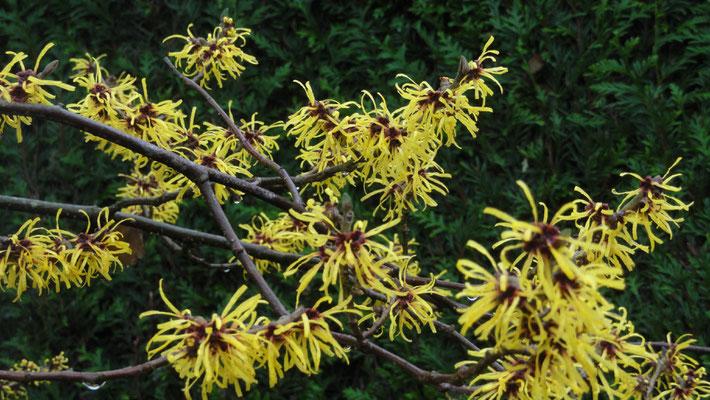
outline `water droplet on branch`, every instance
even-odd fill
[[[86,387],[88,389],[94,391],[98,390],[106,384],[105,380],[104,382],[98,383],[98,384],[86,382],[82,382],[82,385]]]

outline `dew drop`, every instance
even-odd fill
[[[348,345],[343,348],[348,351],[352,350],[351,349],[351,346]]]
[[[472,302],[476,301],[479,297],[478,296],[476,297],[468,297],[467,295],[467,299]]]
[[[95,391],[99,389],[104,386],[106,382],[105,381],[98,384],[97,384],[86,382],[82,382],[83,386],[90,390]]]
[[[348,176],[349,174],[349,172],[342,172],[343,177],[344,176]]]
[[[223,272],[226,273],[230,272],[230,269],[224,269]]]

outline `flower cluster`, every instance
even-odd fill
[[[270,249],[286,253],[300,252],[304,249],[305,243],[305,239],[301,234],[306,228],[306,224],[294,217],[284,212],[274,219],[270,219],[263,213],[252,218],[252,224],[240,224],[239,226],[246,231],[246,235],[243,240],[255,244],[264,246]],[[280,264],[266,259],[257,259],[255,263],[260,272],[264,273],[271,267],[280,271]],[[310,208],[319,207],[323,207],[315,202],[309,202]]]
[[[39,365],[35,362],[24,359],[19,363],[17,363],[10,369],[11,371],[34,372],[55,372],[67,370],[68,359],[64,355],[62,351],[60,354],[44,361],[43,365]],[[20,382],[0,380],[0,400],[12,400],[27,399],[28,395],[26,386]],[[48,381],[34,381],[30,384],[37,386],[41,384],[48,384]]]
[[[33,68],[26,68],[23,61],[27,58],[26,54],[9,51],[5,53],[13,56],[12,60],[0,70],[0,99],[9,102],[52,104],[50,100],[56,97],[45,90],[46,86],[54,86],[66,90],[73,91],[74,87],[58,81],[44,79],[56,68],[57,62],[50,63],[43,71],[39,71],[41,59],[54,44],[49,42],[42,50],[38,56]],[[32,122],[31,117],[1,115],[0,120],[0,133],[2,133],[5,124],[16,129],[18,142],[22,141],[21,128],[23,124],[28,125]],[[12,72],[15,67],[19,67],[19,71]]]
[[[186,44],[180,51],[168,53],[175,58],[175,63],[179,67],[184,60],[186,64],[184,72],[188,76],[195,76],[199,74],[200,84],[207,88],[207,84],[213,75],[221,89],[225,76],[225,72],[235,79],[246,69],[242,63],[257,64],[256,58],[245,53],[242,48],[246,43],[246,37],[252,32],[248,28],[237,28],[232,18],[223,17],[221,24],[214,29],[213,33],[208,34],[207,38],[197,37],[190,31],[192,24],[187,27],[188,36],[174,35],[167,37],[164,41],[176,38],[184,40]]]
[[[275,321],[257,316],[256,307],[264,302],[258,294],[239,302],[247,287],[243,286],[236,291],[220,314],[213,314],[210,320],[191,314],[190,310],[179,311],[164,295],[161,279],[160,295],[171,312],[149,311],[141,314],[141,318],[153,315],[170,316],[171,320],[158,324],[158,331],[148,343],[146,349],[150,359],[157,354],[165,355],[169,362],[186,382],[184,392],[187,399],[191,399],[190,388],[201,379],[202,398],[207,399],[214,386],[225,388],[232,384],[237,395],[242,396],[242,383],[248,391],[250,385],[257,382],[256,369],[267,367],[271,387],[282,377],[283,373],[294,366],[302,372],[309,375],[318,372],[322,354],[347,359],[346,352],[333,337],[327,320],[341,324],[333,315],[344,311],[346,304],[341,304],[322,312],[317,310],[320,302],[311,308],[300,309],[294,314]]]
[[[352,228],[345,226],[336,227],[333,218],[316,209],[302,214],[291,210],[292,214],[295,218],[308,224],[308,229],[302,233],[305,242],[317,251],[304,256],[289,266],[284,275],[289,276],[295,274],[298,270],[307,268],[307,272],[300,278],[300,283],[297,289],[297,302],[301,294],[319,272],[322,277],[322,285],[320,289],[325,297],[329,297],[329,288],[336,284],[338,288],[338,302],[342,302],[346,293],[344,289],[356,284],[363,288],[368,288],[384,291],[388,290],[384,282],[391,281],[386,264],[397,258],[390,248],[372,239],[400,221],[396,220],[367,231],[367,221],[357,221]],[[319,233],[315,228],[316,224],[326,225],[329,233]],[[317,262],[311,261],[315,257],[319,258]]]
[[[151,166],[142,169],[137,168],[129,175],[118,175],[126,178],[126,186],[119,188],[117,197],[126,199],[147,198],[157,198],[170,192],[180,190],[180,188],[170,183],[170,179],[173,175],[171,170],[165,166],[152,164]],[[174,223],[177,219],[179,212],[179,204],[175,201],[167,201],[148,207],[148,216],[155,220],[170,223]],[[144,210],[142,205],[133,205],[122,209],[122,211],[137,215],[144,215]]]
[[[116,78],[98,63],[101,57],[93,58],[87,54],[87,58],[74,58],[74,82],[85,89],[88,95],[77,103],[68,105],[69,110],[100,122],[177,154],[195,163],[232,175],[251,177],[249,169],[255,162],[252,156],[242,147],[235,132],[206,121],[203,126],[195,122],[195,107],[187,117],[180,109],[180,101],[165,100],[157,102],[149,99],[146,79],[141,79],[142,93],[135,84],[136,79],[125,73]],[[172,191],[180,192],[174,202],[167,202],[151,208],[150,216],[160,221],[175,222],[179,210],[178,203],[188,191],[199,197],[199,191],[189,179],[158,163],[150,162],[145,158],[125,148],[87,133],[87,140],[98,142],[97,148],[114,157],[119,155],[122,160],[134,162],[133,173],[127,179],[127,185],[120,189],[119,197],[128,198],[156,197]],[[239,128],[247,141],[259,152],[271,158],[271,152],[278,149],[277,136],[266,133],[279,124],[269,125],[257,120],[255,113],[248,121],[242,120]],[[221,203],[233,193],[221,185],[215,185],[215,191]],[[127,211],[143,215],[142,207],[132,206]]]
[[[449,291],[436,287],[436,281],[444,272],[436,276],[431,275],[428,283],[421,285],[414,285],[408,284],[406,279],[410,271],[406,266],[399,267],[398,279],[385,281],[390,286],[382,293],[386,296],[386,301],[377,301],[371,306],[368,300],[365,304],[356,306],[370,312],[358,321],[361,325],[366,320],[376,321],[377,319],[387,317],[389,321],[388,335],[391,341],[400,336],[407,341],[412,341],[406,335],[405,331],[415,329],[418,335],[422,333],[421,326],[428,326],[433,333],[437,332],[433,322],[439,317],[434,308],[425,297],[433,295],[444,296],[451,296]],[[374,335],[379,336],[380,332]]]
[[[335,314],[344,312],[357,313],[356,311],[346,309],[349,298],[324,312],[318,312],[317,307],[328,299],[322,298],[313,307],[302,309],[299,318],[293,319],[289,322],[262,320],[263,329],[257,333],[263,339],[265,346],[263,362],[267,365],[269,377],[269,385],[273,387],[279,379],[283,377],[283,373],[294,367],[304,374],[309,375],[318,373],[322,354],[343,359],[348,362],[346,351],[332,336],[328,321],[333,321],[341,330],[343,327],[339,320],[334,317]],[[284,355],[282,364],[279,360],[280,353]]]
[[[120,254],[130,254],[131,250],[128,244],[122,240],[122,234],[116,229],[120,223],[108,218],[108,209],[103,209],[97,219],[97,225],[93,230],[89,219],[86,231],[76,234],[60,229],[57,223],[56,229],[45,229],[36,226],[40,218],[26,221],[17,232],[0,243],[0,287],[16,289],[17,294],[16,301],[27,290],[29,285],[40,293],[52,285],[58,293],[63,285],[67,287],[89,285],[93,279],[99,276],[111,281],[110,273],[117,267],[123,268],[119,258]]]
[[[494,347],[469,354],[480,361],[463,361],[456,366],[475,369],[475,364],[496,353],[503,368],[493,369],[474,378],[470,384],[481,384],[472,397],[491,399],[514,397],[524,399],[551,398],[576,398],[589,391],[596,398],[603,391],[611,398],[645,398],[647,389],[661,392],[656,399],[673,392],[672,398],[697,398],[686,394],[704,397],[710,394],[710,384],[701,380],[705,373],[695,361],[684,355],[672,356],[670,351],[659,357],[635,331],[623,308],[618,310],[601,295],[601,288],[624,289],[622,264],[629,267],[630,254],[639,246],[634,226],[630,231],[624,224],[635,223],[648,227],[650,221],[666,230],[668,221],[677,222],[666,212],[689,209],[684,203],[664,194],[664,190],[675,191],[680,189],[666,184],[677,175],[668,177],[668,172],[662,177],[643,179],[639,190],[623,193],[625,197],[617,211],[611,211],[606,204],[593,202],[583,190],[577,188],[587,199],[566,204],[550,218],[546,205],[541,217],[528,186],[518,181],[532,209],[533,222],[520,221],[497,209],[487,208],[483,211],[502,220],[498,225],[506,229],[493,248],[501,248],[498,261],[481,245],[472,241],[468,243],[486,258],[491,265],[490,270],[471,260],[459,260],[458,268],[469,281],[457,297],[473,298],[473,303],[463,310],[459,320],[464,334],[475,325],[474,334],[481,339],[494,341]],[[667,381],[649,389],[650,378],[656,368],[668,376]],[[559,223],[566,220],[574,220],[580,232],[575,235],[565,234]],[[680,350],[683,346],[669,344],[670,348]]]
[[[669,175],[670,171],[682,158],[678,158],[663,176],[658,175],[654,177],[648,176],[644,178],[634,173],[622,173],[621,176],[631,175],[640,181],[637,189],[620,193],[613,191],[613,193],[624,196],[616,210],[612,210],[607,203],[596,202],[581,188],[574,189],[585,197],[574,202],[580,207],[563,218],[573,220],[580,230],[579,237],[598,246],[596,250],[592,250],[579,255],[579,259],[589,263],[598,262],[607,262],[618,268],[624,267],[630,270],[634,267],[632,256],[637,249],[648,253],[649,247],[638,243],[638,227],[642,226],[648,238],[651,251],[662,241],[653,230],[654,226],[672,236],[671,224],[678,225],[684,218],[673,218],[668,212],[687,211],[693,203],[687,204],[667,193],[677,192],[681,189],[668,183],[681,174]]]
[[[296,136],[296,145],[302,148],[299,159],[318,173],[329,167],[354,160],[361,164],[357,170],[336,175],[325,181],[313,184],[320,195],[325,186],[337,194],[344,185],[354,183],[356,178],[362,180],[366,187],[375,186],[362,200],[379,195],[379,207],[386,211],[385,220],[397,219],[402,213],[437,204],[431,195],[435,192],[445,195],[448,191],[441,179],[451,177],[434,160],[438,149],[443,145],[455,144],[456,127],[459,122],[475,137],[477,117],[482,112],[492,112],[489,107],[471,105],[467,93],[471,92],[483,103],[492,92],[486,84],[486,78],[498,83],[494,76],[508,71],[502,67],[483,68],[483,61],[496,60],[490,55],[498,52],[488,48],[493,41],[491,36],[479,58],[467,64],[462,62],[457,79],[441,78],[439,89],[435,89],[425,82],[417,84],[412,81],[396,88],[408,105],[391,111],[381,94],[378,101],[372,94],[365,91],[359,104],[351,102],[341,104],[333,100],[317,100],[309,83],[301,84],[306,93],[308,104],[290,116],[284,125],[289,135]],[[356,111],[347,116],[340,115],[351,107]]]

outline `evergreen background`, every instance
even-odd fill
[[[663,340],[667,332],[694,334],[700,345],[709,345],[710,219],[710,142],[708,114],[710,95],[710,1],[448,1],[338,2],[316,1],[135,1],[130,8],[125,1],[65,1],[5,0],[0,3],[0,54],[8,50],[28,52],[31,61],[48,41],[56,44],[49,55],[62,61],[53,78],[68,80],[71,56],[108,54],[101,63],[113,73],[127,72],[140,78],[147,77],[151,99],[184,99],[184,110],[197,105],[201,121],[216,121],[196,95],[178,84],[160,59],[179,44],[161,43],[169,34],[184,34],[188,23],[194,23],[193,33],[206,34],[226,7],[237,23],[254,31],[245,49],[260,61],[214,94],[223,105],[233,98],[235,114],[245,118],[255,111],[266,122],[281,120],[304,103],[303,92],[292,80],[311,81],[318,98],[358,99],[361,89],[382,93],[396,105],[395,77],[398,72],[435,84],[440,76],[454,76],[459,56],[476,57],[490,34],[509,73],[499,78],[506,92],[489,100],[493,115],[481,115],[477,140],[462,131],[457,139],[462,149],[442,149],[438,160],[453,177],[448,183],[450,196],[436,198],[440,206],[412,216],[412,235],[420,241],[419,260],[425,272],[449,271],[447,277],[457,280],[456,259],[475,256],[464,248],[468,238],[490,245],[497,237],[493,218],[482,214],[483,208],[491,204],[521,218],[529,217],[529,208],[514,181],[524,179],[537,199],[554,209],[575,198],[573,186],[582,186],[594,199],[618,203],[609,190],[634,188],[635,180],[618,178],[621,171],[661,176],[678,155],[685,158],[675,171],[683,173],[681,199],[695,202],[680,229],[652,255],[636,254],[637,269],[628,275],[625,292],[608,292],[609,299],[628,308],[638,331],[651,340]],[[150,237],[146,257],[108,282],[96,281],[92,287],[38,297],[29,292],[16,304],[12,292],[0,293],[0,367],[6,368],[23,358],[39,361],[64,350],[75,370],[111,369],[145,361],[144,347],[158,319],[137,320],[142,311],[163,307],[156,290],[159,278],[166,278],[169,298],[179,307],[210,316],[245,279],[236,271],[226,274],[194,265]],[[0,193],[63,202],[106,205],[112,202],[128,166],[93,150],[78,131],[40,120],[24,132],[25,142],[17,144],[12,129],[0,136]],[[389,398],[434,398],[440,395],[382,361],[352,352],[349,366],[337,360],[326,360],[319,375],[310,379],[293,370],[272,390],[265,378],[245,396],[252,399]],[[179,398],[182,383],[169,367],[142,379],[109,382],[96,392],[76,384],[56,383],[31,390],[30,398],[132,399]],[[425,368],[450,371],[464,353],[446,337],[424,334],[415,343],[387,345]],[[181,214],[178,224],[218,233],[199,201],[190,201]],[[234,223],[246,223],[264,204],[249,199],[229,209]],[[0,234],[12,234],[29,215],[0,212]],[[293,282],[270,275],[278,293],[290,301]],[[288,150],[278,153],[277,160],[299,171]],[[217,262],[228,255],[222,250],[206,249],[203,253]],[[374,203],[359,204],[358,217],[367,218]],[[211,399],[234,398],[233,392],[214,390]],[[77,95],[64,92],[60,102],[76,102]],[[288,149],[293,140],[283,138],[282,149]]]

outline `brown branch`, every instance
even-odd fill
[[[295,202],[302,205],[303,203],[297,188],[286,170],[277,163],[258,152],[245,137],[242,131],[234,122],[224,110],[212,97],[206,90],[194,81],[182,74],[172,63],[167,56],[163,60],[169,67],[172,72],[182,80],[185,84],[201,94],[205,100],[219,115],[229,128],[238,138],[245,150],[256,159],[261,164],[277,172],[285,183],[289,190]],[[299,212],[304,212],[306,209],[298,209]]]
[[[350,161],[326,168],[322,171],[318,172],[308,172],[291,178],[296,185],[302,185],[325,180],[339,173],[348,173],[354,171],[360,161],[354,160],[348,160]],[[283,181],[281,178],[269,177],[254,177],[246,180],[262,187],[271,188],[275,188],[283,185]]]
[[[229,241],[222,236],[189,229],[166,223],[160,222],[141,216],[120,212],[109,213],[109,217],[118,220],[125,220],[122,224],[146,231],[166,236],[178,241],[201,244],[230,249]],[[62,209],[61,217],[68,217],[76,219],[85,220],[86,216],[81,211],[85,212],[92,219],[97,218],[101,210],[98,206],[48,202],[44,201],[0,195],[0,209],[5,209],[42,215],[55,216],[58,210]],[[256,258],[265,259],[287,265],[296,261],[303,256],[299,254],[278,252],[267,247],[247,242],[240,242],[249,254]]]
[[[110,213],[112,213],[131,206],[143,205],[148,206],[157,206],[175,200],[179,196],[181,191],[174,191],[170,192],[167,192],[159,196],[152,197],[127,198],[118,201],[108,207]],[[186,197],[190,196],[191,189],[184,193]]]
[[[437,385],[438,389],[442,391],[450,391],[465,394],[473,394],[482,387],[482,385],[474,386],[459,386],[453,385],[449,383],[441,383]]]
[[[377,331],[385,322],[388,319],[390,311],[394,305],[397,298],[393,296],[389,304],[386,308],[380,307],[382,311],[379,317],[372,326],[372,327],[363,334],[363,339],[366,339],[376,333]]]
[[[648,387],[646,388],[645,397],[646,400],[651,400],[653,396],[652,395],[657,381],[661,373],[663,373],[668,367],[668,360],[666,357],[666,348],[664,348],[661,357],[656,364],[653,374],[649,381]]]
[[[357,348],[362,351],[382,358],[396,365],[406,372],[412,375],[419,381],[426,384],[431,384],[436,386],[440,383],[452,382],[454,375],[450,374],[442,374],[435,371],[426,371],[413,364],[400,356],[381,347],[368,340],[359,340],[353,336],[341,333],[333,332],[333,337],[341,344]]]
[[[450,335],[465,347],[475,351],[480,351],[480,348],[470,341],[464,336],[457,331],[453,325],[446,324],[436,320],[435,319],[434,324],[436,328]],[[498,362],[493,362],[492,365],[493,368],[498,371],[504,371],[504,367]]]
[[[441,331],[450,335],[460,343],[466,348],[476,351],[480,351],[480,348],[474,344],[456,330],[453,325],[446,324],[436,320],[433,322],[435,327]]]
[[[205,266],[212,269],[219,269],[227,271],[238,266],[242,264],[238,262],[224,263],[211,263],[205,259],[201,257],[195,255],[189,250],[184,248],[175,242],[170,238],[166,236],[162,236],[163,241],[173,250],[177,252],[183,253],[188,259],[197,263]]]
[[[72,126],[109,141],[171,168],[193,180],[204,174],[212,181],[254,196],[270,203],[284,210],[294,209],[303,211],[303,206],[252,183],[244,180],[190,161],[182,156],[130,135],[117,129],[66,110],[58,106],[39,104],[31,104],[14,102],[9,103],[0,99],[0,114],[13,115],[20,115],[53,121]]]
[[[491,350],[489,349],[479,361],[475,364],[465,368],[460,368],[454,375],[451,380],[454,383],[461,383],[475,375],[481,373],[486,367],[491,366],[499,359],[500,359],[507,355],[518,354],[530,354],[526,349],[505,349]],[[499,369],[494,366],[495,369]]]
[[[707,354],[710,353],[710,347],[698,346],[690,345],[682,349],[688,351]],[[668,348],[676,345],[677,344],[665,342],[647,342],[645,343],[653,347]],[[629,344],[641,345],[641,342],[634,342]]]
[[[80,382],[84,382],[94,384],[99,384],[109,380],[120,379],[148,374],[158,368],[168,364],[167,357],[160,357],[154,360],[130,367],[125,367],[120,369],[94,372],[65,371],[51,372],[36,372],[16,371],[0,370],[0,379],[18,382],[49,381]]]
[[[289,313],[260,273],[243,246],[239,240],[233,228],[219,202],[209,181],[208,181],[204,175],[203,179],[198,179],[195,181],[216,221],[222,230],[228,242],[233,253],[240,262],[246,271],[274,312],[280,316],[289,314]]]
[[[450,289],[461,291],[461,290],[465,289],[465,284],[457,282],[436,279],[435,286]],[[407,275],[406,280],[407,283],[413,285],[424,285],[429,283],[433,279],[425,277],[416,277]]]
[[[408,225],[409,209],[405,208],[402,213],[402,216],[400,224],[401,234],[401,241],[402,251],[403,255],[407,256],[409,255],[408,240],[410,229]]]

